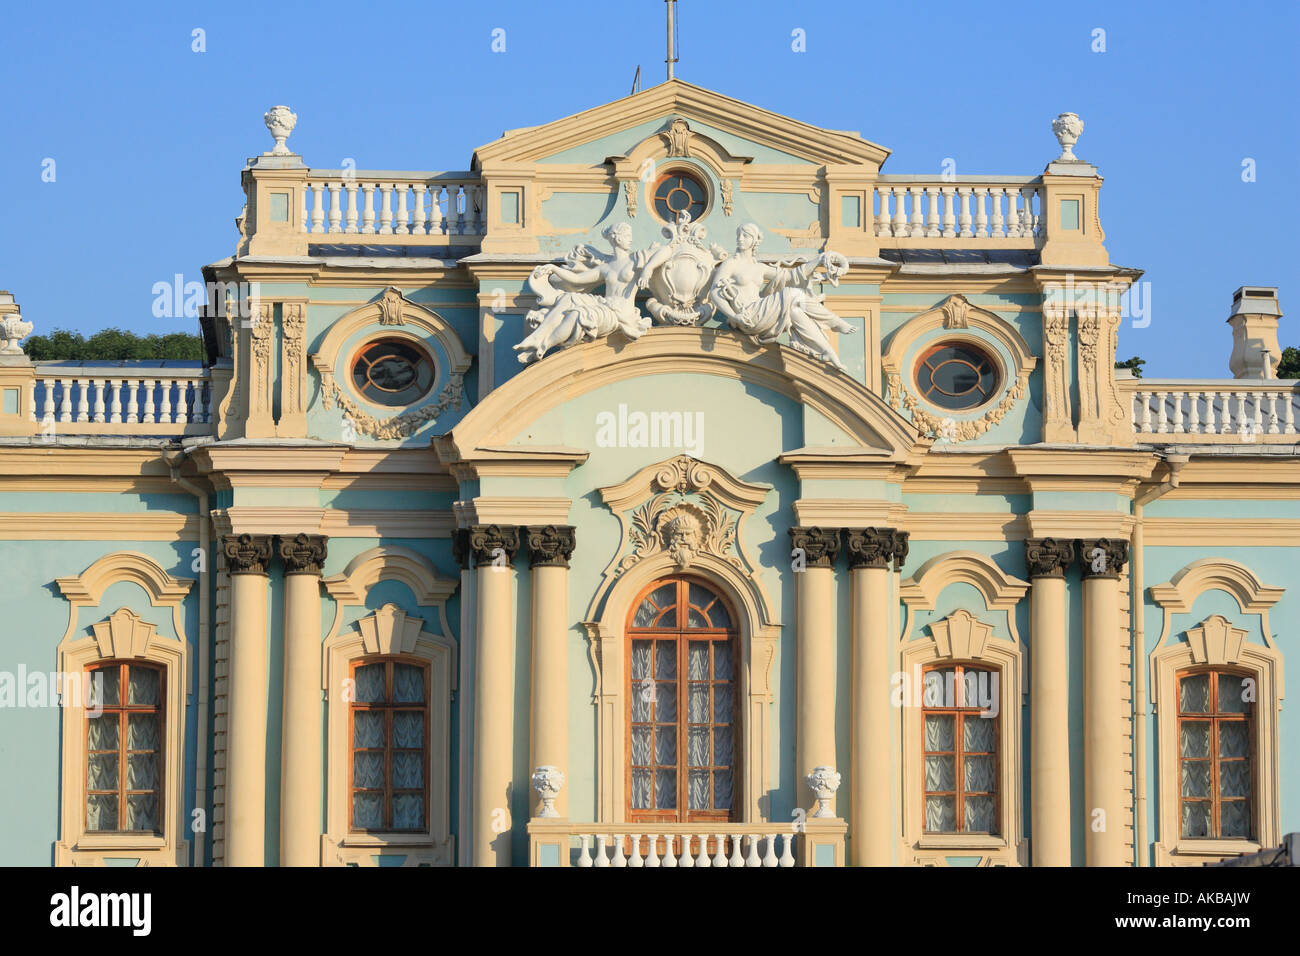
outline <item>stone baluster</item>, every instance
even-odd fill
[[[133,424],[140,422],[138,401],[139,381],[132,379],[123,380],[127,390],[127,405],[125,422]]]
[[[740,834],[730,834],[731,849],[731,853],[727,866],[739,868],[745,866],[745,858],[741,849],[741,842],[742,838]]]
[[[1204,434],[1215,434],[1217,430],[1215,426],[1215,416],[1214,393],[1209,391],[1203,391],[1199,393],[1201,398],[1205,403],[1205,420],[1201,429]]]
[[[944,198],[943,230],[942,237],[947,238],[956,238],[955,187],[944,186],[940,188]]]
[[[307,183],[300,192],[301,199],[299,212],[300,214],[300,222],[299,231],[304,233],[308,232],[309,228],[308,219],[308,192],[311,184]]]
[[[1258,435],[1263,433],[1263,393],[1253,393],[1249,396],[1253,399],[1253,430],[1254,434]]]
[[[1294,417],[1294,411],[1292,393],[1288,392],[1282,393],[1284,404],[1285,419],[1284,430],[1284,434],[1294,434],[1296,431]]]
[[[1246,392],[1235,392],[1233,394],[1237,401],[1235,430],[1243,433],[1248,423],[1246,404]]]
[[[628,861],[628,866],[634,868],[642,868],[645,864],[640,853],[640,844],[641,834],[635,833],[630,836],[631,855]]]
[[[417,235],[424,235],[426,231],[426,221],[425,202],[427,187],[425,183],[417,183],[413,185],[414,197],[414,220],[411,233]]]
[[[940,224],[939,207],[940,190],[938,186],[927,186],[924,191],[928,201],[928,212],[927,227],[924,235],[929,238],[941,237],[942,232]]]
[[[91,379],[83,379],[81,383],[77,408],[77,414],[76,421],[83,424],[89,420],[90,402],[89,404],[90,388]],[[79,380],[73,379],[74,384]]]
[[[328,233],[342,233],[342,216],[343,212],[341,198],[343,185],[341,180],[336,180],[329,183],[330,195],[329,224]]]
[[[187,424],[189,419],[190,391],[191,381],[180,379],[176,381],[177,387],[177,401],[175,419],[175,424]]]
[[[1176,434],[1184,433],[1183,417],[1183,392],[1180,390],[1171,393],[1173,408],[1173,424],[1172,431]]]
[[[125,380],[116,380],[111,378],[104,381],[110,398],[107,422],[117,424],[122,422],[121,386],[125,383]]]
[[[579,836],[580,842],[580,853],[576,862],[575,866],[579,868],[591,868],[593,864],[592,858],[590,852],[589,837],[586,833]]]
[[[1039,217],[1033,210],[1033,201],[1037,191],[1037,186],[1024,186],[1020,191],[1024,201],[1024,209],[1022,215],[1022,236],[1029,237],[1038,235]]]
[[[105,396],[105,386],[103,380],[91,379],[88,383],[94,388],[95,396],[91,421],[97,423],[103,423],[106,419]]]
[[[44,379],[41,381],[44,391],[41,418],[41,422],[53,422],[55,414],[55,406],[54,393],[57,380],[51,379]]]
[[[879,208],[876,218],[876,236],[891,236],[889,203],[890,189],[886,186],[876,186],[875,190],[879,203]]]
[[[614,850],[612,866],[616,868],[626,868],[628,865],[628,861],[624,853],[623,846],[623,835],[616,832],[613,836]]]
[[[961,208],[959,218],[960,231],[958,237],[967,238],[975,237],[972,227],[971,205],[970,203],[972,191],[970,187],[958,187],[958,193],[961,199]]]
[[[396,233],[403,235],[411,234],[412,230],[410,225],[411,221],[410,212],[408,208],[408,193],[411,185],[404,183],[399,183],[396,187],[398,191],[398,203]]]
[[[985,238],[989,237],[987,207],[986,201],[989,187],[980,186],[973,189],[976,207],[975,230],[976,237]]]
[[[696,857],[689,865],[698,868],[709,868],[712,864],[707,849],[707,835],[702,832],[699,836],[699,847]],[[689,840],[685,840],[683,852],[689,854]]]
[[[748,851],[745,857],[744,866],[756,868],[762,866],[762,862],[758,852],[758,844],[759,836],[752,834],[747,835],[748,847]]]
[[[766,868],[773,868],[779,865],[778,857],[775,851],[776,834],[769,834],[765,836],[766,842],[766,851],[762,859],[762,866]]]
[[[893,189],[895,200],[893,227],[893,232],[896,237],[906,237],[910,235],[905,208],[905,197],[907,193],[906,187],[896,185]]]
[[[393,221],[392,200],[394,184],[380,184],[382,199],[382,204],[378,234],[385,235],[393,235]]]
[[[1013,187],[1006,188],[1008,222],[1007,223],[1007,237],[1016,239],[1022,235],[1020,204],[1021,198],[1020,191]]]
[[[781,834],[782,840],[782,851],[779,860],[779,866],[784,868],[793,867],[796,863],[792,852],[793,834],[787,833]]]
[[[607,868],[611,865],[606,853],[607,839],[603,833],[596,836],[597,843],[594,867],[599,868]]]
[[[684,833],[681,837],[681,847],[676,866],[684,868],[692,868],[697,865],[696,861],[691,854],[691,837]],[[707,841],[701,835],[701,846]],[[699,865],[707,866],[707,857],[705,857],[706,862]]]
[[[911,199],[910,236],[918,238],[925,235],[923,190],[922,186],[912,186],[910,190]]]
[[[1004,236],[1003,198],[1004,192],[1003,187],[990,187],[990,195],[992,206],[991,229],[990,237],[999,238]]]
[[[211,398],[211,386],[210,381],[203,381],[200,391],[202,403],[202,417],[200,421],[205,424],[211,424],[211,410],[210,406]]]
[[[325,233],[325,213],[324,206],[325,184],[318,182],[307,184],[313,195],[312,219],[311,234]]]
[[[157,421],[161,423],[171,423],[171,399],[170,395],[172,382],[168,379],[160,379],[156,382],[160,390],[160,395],[159,416]]]
[[[712,867],[717,868],[726,867],[728,864],[725,849],[725,841],[724,834],[715,834],[715,852],[712,861]],[[706,841],[702,839],[701,844],[701,855],[705,854],[704,845]]]
[[[348,203],[345,232],[349,234],[356,234],[358,230],[358,184],[355,179],[349,179],[347,187]]]
[[[658,854],[657,843],[659,838],[659,834],[651,834],[648,838],[648,853],[646,858],[645,867],[656,868],[661,867],[661,862]],[[669,858],[673,858],[670,849],[668,853]]]
[[[375,235],[375,223],[374,192],[376,184],[368,183],[363,185],[364,195],[364,207],[361,234]]]
[[[77,379],[71,379],[63,380],[56,380],[57,383],[62,385],[62,393],[60,403],[60,409],[59,422],[71,422],[73,405],[72,400],[72,391]]]
[[[1158,427],[1156,429],[1157,433],[1167,433],[1169,430],[1169,425],[1167,411],[1165,405],[1169,393],[1159,391],[1154,393],[1156,400],[1156,407]]]
[[[1278,410],[1278,400],[1280,393],[1268,392],[1267,396],[1269,400],[1269,406],[1268,425],[1266,431],[1269,434],[1280,434]]]

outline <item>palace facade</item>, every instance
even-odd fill
[[[1232,379],[1145,380],[1114,368],[1117,330],[1142,272],[1110,263],[1098,206],[1102,176],[1072,151],[1084,124],[1068,112],[1051,124],[1061,151],[1037,175],[933,176],[884,173],[890,151],[852,132],[820,129],[675,79],[602,107],[507,134],[477,149],[463,173],[310,168],[286,143],[298,117],[277,105],[264,118],[276,145],[246,164],[235,254],[204,267],[204,363],[31,363],[19,343],[31,330],[11,295],[0,295],[0,546],[5,630],[0,645],[0,863],[38,865],[530,865],[534,866],[1187,865],[1253,852],[1300,828],[1300,788],[1283,666],[1300,633],[1296,382],[1277,380],[1279,307],[1275,288],[1238,288],[1221,338]]]

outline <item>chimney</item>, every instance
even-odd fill
[[[1243,286],[1234,291],[1232,312],[1227,320],[1233,331],[1233,348],[1229,362],[1230,370],[1236,379],[1259,379],[1275,377],[1275,370],[1282,357],[1278,339],[1278,321],[1282,314],[1278,303],[1276,287]]]

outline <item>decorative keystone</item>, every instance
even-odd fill
[[[565,782],[564,774],[556,766],[546,765],[537,768],[531,776],[531,784],[543,803],[536,816],[544,818],[555,818],[559,816],[554,805],[556,799]]]
[[[1062,154],[1054,161],[1059,162],[1079,162],[1078,158],[1073,152],[1073,147],[1077,142],[1084,128],[1084,124],[1077,114],[1070,112],[1062,112],[1052,123],[1052,130],[1062,148]]]
[[[818,807],[812,816],[819,818],[833,817],[834,815],[830,808],[830,803],[839,787],[842,779],[840,774],[831,766],[819,766],[806,776],[806,783],[818,799]]]
[[[277,105],[270,108],[264,115],[264,122],[275,143],[273,149],[269,151],[269,155],[293,155],[286,145],[287,139],[292,132],[296,125],[297,117],[287,106]]]

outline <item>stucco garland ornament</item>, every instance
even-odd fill
[[[527,281],[527,289],[537,296],[540,308],[529,311],[524,318],[532,332],[514,347],[520,362],[527,364],[542,358],[548,351],[602,338],[616,331],[621,332],[629,339],[637,339],[649,329],[651,322],[635,305],[637,291],[648,287],[651,273],[670,256],[670,249],[657,243],[647,250],[631,252],[632,228],[624,221],[608,227],[602,234],[612,247],[612,254],[605,254],[588,245],[577,246],[566,256],[565,265],[545,264],[535,267]],[[584,290],[593,289],[603,283],[605,291],[602,296]]]
[[[356,432],[378,440],[388,440],[408,437],[425,424],[436,420],[437,416],[450,409],[458,408],[463,403],[463,377],[459,374],[453,374],[440,393],[437,400],[397,416],[386,419],[377,418],[363,411],[345,395],[336,382],[331,378],[330,387],[333,396]]]
[[[923,436],[943,439],[950,442],[967,441],[983,434],[1000,422],[1016,403],[1027,393],[1029,371],[1019,373],[1015,384],[995,407],[979,418],[963,420],[955,420],[949,416],[939,417],[924,409],[917,398],[902,385],[901,377],[895,374],[890,376],[891,391],[895,390],[901,395],[903,408],[910,412],[913,424]]]
[[[770,265],[757,260],[756,250],[764,235],[755,223],[746,223],[737,230],[737,247],[735,255],[722,262],[716,270],[708,300],[731,327],[760,345],[776,342],[780,336],[788,334],[791,347],[844,372],[845,368],[827,337],[828,331],[851,335],[857,328],[833,313],[825,304],[824,295],[811,292],[812,282],[824,282],[835,286],[850,266],[843,255],[827,250],[806,261],[791,261]]]

